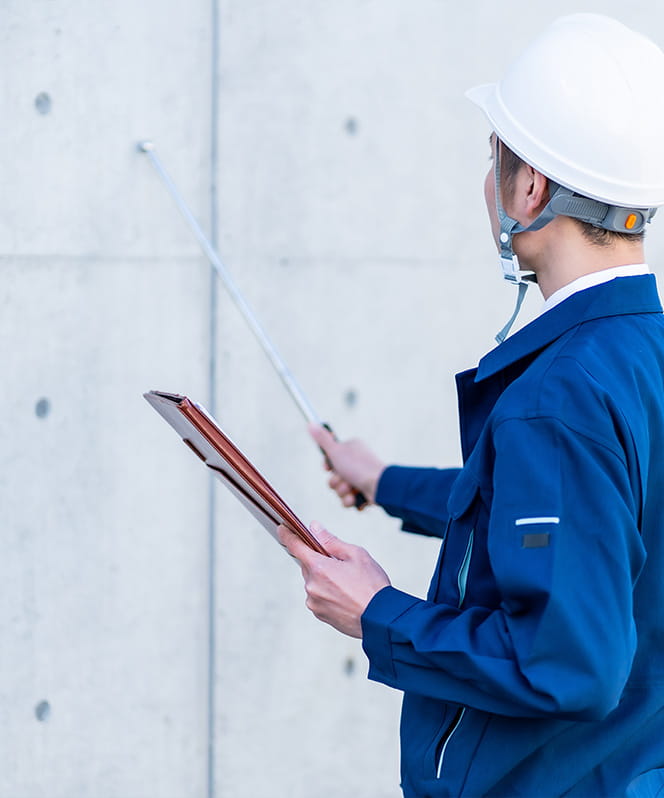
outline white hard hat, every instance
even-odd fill
[[[597,14],[576,14],[558,19],[514,61],[500,82],[471,89],[466,95],[484,111],[497,135],[513,152],[552,180],[582,195],[608,204],[632,208],[654,208],[664,203],[664,54],[653,42],[613,19]]]

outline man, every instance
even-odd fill
[[[315,524],[314,531],[336,560],[316,555],[282,527],[280,540],[301,563],[310,610],[342,632],[362,638],[372,678],[404,691],[401,729],[403,790],[406,798],[449,796],[664,796],[664,319],[654,280],[645,263],[642,231],[664,199],[663,114],[664,54],[649,41],[607,17],[583,14],[559,19],[510,67],[503,81],[468,93],[490,120],[493,164],[484,186],[488,212],[506,278],[518,286],[520,299],[528,281],[536,281],[545,299],[544,313],[488,353],[476,369],[457,375],[464,467],[446,470],[386,467],[362,443],[338,443],[324,429],[311,429],[332,466],[331,485],[349,507],[357,490],[402,520],[404,530],[442,537],[441,553],[426,601],[399,591],[365,551],[336,539]]]

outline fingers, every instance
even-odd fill
[[[277,536],[280,543],[289,553],[303,565],[309,561],[310,555],[316,554],[304,541],[285,525],[282,524],[277,527]]]
[[[280,543],[288,552],[293,557],[298,561],[305,576],[314,568],[319,560],[330,560],[327,556],[320,554],[307,545],[299,536],[292,532],[289,528],[282,524],[277,527],[277,536]],[[310,527],[310,531],[317,540],[334,559],[343,559],[339,555],[348,546],[326,530],[318,522],[313,522]]]
[[[348,508],[358,507],[357,496],[360,491],[369,503],[373,502],[379,477],[385,466],[363,442],[357,439],[338,441],[329,430],[317,424],[311,424],[308,431],[325,455],[325,467],[331,474],[328,485],[336,492],[344,506]]]
[[[348,544],[338,538],[328,531],[317,521],[313,521],[310,525],[310,530],[319,543],[336,559],[346,559],[351,544]]]
[[[352,507],[355,503],[356,492],[353,486],[344,480],[338,475],[338,474],[333,473],[328,482],[329,486],[336,492],[345,507]]]
[[[330,560],[312,549],[285,525],[278,525],[277,534],[279,541],[296,560],[301,564],[303,571],[309,570],[319,560]],[[335,559],[343,559],[347,558],[352,547],[329,532],[315,520],[310,526],[310,531],[318,541]]]
[[[329,453],[331,447],[335,444],[336,440],[333,435],[326,427],[313,423],[308,428],[311,436],[317,444],[324,456],[323,461],[323,467],[328,471],[332,471],[333,468]]]
[[[328,481],[329,486],[339,494],[340,496],[352,489],[352,486],[338,474],[335,472],[333,472]]]
[[[309,424],[309,432],[311,436],[320,448],[322,448],[327,454],[328,451],[336,442],[334,435],[327,429],[319,424]]]

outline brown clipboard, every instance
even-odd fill
[[[229,489],[273,537],[277,537],[277,526],[282,523],[288,527],[313,550],[326,556],[330,555],[262,475],[219,427],[217,423],[203,407],[185,396],[155,390],[142,394],[152,407],[174,428],[184,442]]]

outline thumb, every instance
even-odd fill
[[[328,531],[317,521],[313,521],[310,525],[310,530],[319,543],[325,548],[328,553],[332,555],[335,559],[344,560],[349,558],[350,550],[352,544],[347,543],[338,538]]]
[[[327,454],[336,441],[335,437],[331,432],[321,425],[317,424],[310,424],[308,429],[311,436],[321,449],[323,449]]]

